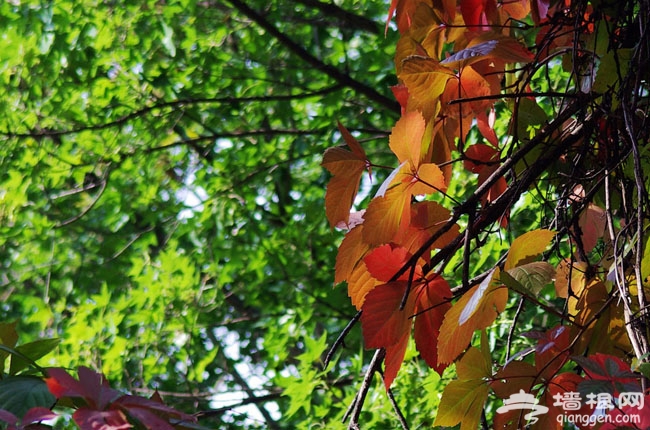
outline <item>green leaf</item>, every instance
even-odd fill
[[[21,418],[30,408],[39,406],[49,408],[55,403],[56,399],[49,391],[44,381],[39,378],[27,376],[10,376],[0,381],[0,408],[8,411]]]
[[[533,262],[512,268],[506,272],[501,273],[501,281],[510,288],[517,291],[528,295],[537,296],[543,288],[554,279],[556,271],[553,266],[546,262]],[[516,284],[511,281],[515,280]]]
[[[36,341],[21,345],[14,349],[33,361],[31,362],[25,360],[19,355],[13,355],[11,361],[10,370],[10,374],[14,375],[37,360],[50,352],[58,346],[61,341],[57,338],[51,339],[41,339]]]
[[[0,323],[0,344],[11,348],[15,346],[17,342],[18,336],[16,330],[16,321],[9,323]],[[6,358],[9,356],[9,352],[0,349],[0,377],[4,371],[5,363]]]

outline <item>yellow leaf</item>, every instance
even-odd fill
[[[516,238],[509,249],[507,259],[504,266],[504,270],[509,270],[514,267],[531,262],[548,247],[556,232],[544,229],[538,229],[526,233]]]
[[[440,98],[444,91],[448,80],[455,76],[452,70],[442,65],[436,60],[432,58],[420,56],[412,56],[404,59],[399,77],[404,83],[408,89],[412,100],[409,100],[409,106],[421,111],[427,119],[434,117],[439,109]]]
[[[470,348],[456,366],[458,380],[451,381],[444,389],[433,426],[454,426],[461,423],[461,430],[469,429],[474,430],[478,428],[484,404],[488,394],[488,382],[492,375],[491,364],[489,360],[489,353],[486,354],[487,342],[482,342],[481,350],[474,348]]]

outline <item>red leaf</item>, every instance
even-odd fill
[[[0,421],[4,421],[4,422],[9,424],[9,430],[15,429],[17,424],[18,424],[19,420],[14,414],[8,411],[0,409]]]
[[[398,84],[390,88],[401,107],[401,113],[403,116],[406,111],[408,101],[409,97],[408,88],[403,84]]]
[[[543,333],[535,332],[525,333],[524,336],[537,339],[539,340],[536,346],[535,362],[537,371],[544,377],[550,377],[558,372],[568,359],[570,354],[570,332],[568,328],[564,326],[559,325]]]
[[[134,426],[129,423],[125,415],[120,410],[114,410],[102,411],[85,408],[80,408],[73,414],[73,418],[81,430],[95,430],[99,429],[104,430],[124,430],[132,428]]]
[[[642,429],[646,429],[650,428],[650,406],[650,395],[646,395],[643,399],[642,403],[644,407],[633,405],[627,405],[620,408],[613,409],[608,416],[612,418],[607,420],[599,430],[614,430],[622,427],[617,426],[613,423],[634,423],[635,428]]]
[[[461,0],[460,5],[461,13],[465,23],[472,31],[482,30],[484,31],[489,29],[488,24],[495,22],[495,16],[497,12],[496,4],[494,0]]]
[[[197,420],[192,415],[186,414],[164,404],[160,401],[153,400],[138,396],[128,395],[124,395],[113,403],[113,407],[119,407],[130,415],[136,418],[145,424],[147,423],[139,418],[144,410],[149,413],[157,413],[166,416],[193,422]],[[155,429],[159,427],[151,427]]]
[[[410,330],[405,332],[396,344],[386,347],[385,367],[384,376],[383,378],[386,389],[389,389],[396,376],[402,364],[407,347],[410,334]]]
[[[398,281],[392,283],[380,285],[367,294],[362,310],[361,320],[365,347],[369,349],[374,348],[384,348],[399,343],[404,333],[410,331],[412,314],[414,307],[413,294],[409,295],[405,308],[401,310],[399,308],[405,292],[407,281]]]
[[[465,152],[464,168],[474,173],[479,173],[489,164],[493,165],[499,160],[499,152],[494,147],[484,144],[475,144],[468,147]]]
[[[589,378],[596,380],[603,380],[621,384],[638,382],[639,377],[632,372],[630,366],[618,357],[600,353],[596,353],[585,357],[574,357],[573,360],[580,364]]]
[[[48,388],[53,395],[58,398],[64,397],[83,398],[91,408],[104,409],[111,402],[122,395],[119,391],[110,388],[104,376],[88,368],[82,366],[78,368],[78,374],[79,380],[76,380],[64,370],[60,368],[53,368],[48,370],[49,377],[45,380]]]
[[[417,294],[415,327],[414,332],[414,337],[417,350],[428,365],[441,375],[447,364],[438,364],[438,338],[445,313],[452,307],[449,301],[452,296],[451,290],[447,282],[440,276],[436,276],[433,280],[429,281],[421,286],[414,294]]]
[[[33,407],[26,412],[22,420],[22,425],[24,426],[42,421],[56,418],[58,415],[49,409],[42,407]]]
[[[389,282],[395,273],[401,269],[403,265],[411,256],[405,248],[395,246],[390,244],[386,244],[375,249],[363,259],[368,270],[373,277],[382,282]],[[409,274],[407,273],[401,276],[399,280],[407,280]]]
[[[495,148],[497,148],[499,144],[494,127],[495,113],[494,109],[491,108],[489,118],[487,112],[482,112],[478,113],[477,118],[477,125],[479,130],[485,139]]]

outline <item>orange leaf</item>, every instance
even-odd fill
[[[348,223],[349,218],[349,214],[358,190],[362,174],[367,165],[367,160],[355,152],[351,152],[339,147],[327,149],[324,155],[322,165],[334,175],[328,184],[325,198],[326,214],[331,226],[334,227],[340,222]]]
[[[399,230],[403,220],[410,221],[410,193],[406,192],[406,188],[403,184],[399,184],[388,189],[383,196],[375,197],[369,204],[364,216],[364,220],[363,240],[371,246],[375,246],[391,242]]]
[[[448,188],[442,171],[437,165],[430,163],[425,163],[418,168],[417,172],[413,177],[409,186],[409,192],[413,195],[427,195],[439,191],[444,191]]]
[[[560,298],[565,298],[569,297],[569,287],[575,295],[583,290],[586,284],[586,271],[589,265],[585,262],[573,262],[565,259],[558,264],[556,271],[555,284],[556,296]],[[572,309],[576,309],[574,305]]]
[[[392,0],[389,10],[388,16],[385,28],[385,33],[387,33],[389,24],[394,14],[396,14],[396,18],[398,29],[401,34],[405,33],[409,28],[411,24],[411,18],[419,0]]]
[[[440,330],[438,362],[442,364],[451,362],[468,346],[474,332],[485,328],[492,324],[500,313],[504,311],[508,297],[508,290],[500,285],[491,283],[487,288],[481,288],[481,285],[476,285],[464,294],[452,307],[446,314]],[[498,279],[498,268],[492,272],[494,279]],[[459,323],[463,317],[463,324]]]
[[[451,218],[451,212],[436,202],[430,201],[424,201],[415,203],[411,205],[411,220],[408,229],[400,230],[393,241],[405,247],[412,253],[420,249],[429,239],[434,234]],[[445,246],[459,234],[459,227],[455,224],[449,231],[444,234],[433,243],[432,248],[442,248]],[[429,253],[424,255],[428,261]]]
[[[357,140],[341,123],[337,121],[337,126],[348,147],[352,150],[352,152],[362,159],[367,160],[366,154],[360,144]]]
[[[438,364],[438,338],[440,329],[445,313],[452,307],[449,301],[452,296],[451,290],[447,282],[441,276],[437,276],[433,279],[423,284],[418,290],[412,293],[417,295],[416,302],[416,314],[414,336],[417,350],[428,365],[441,375],[446,366]]]
[[[353,270],[362,259],[364,255],[368,252],[370,248],[367,244],[363,242],[363,234],[362,236],[363,225],[358,225],[347,233],[344,238],[339,247],[336,259],[335,268],[335,283],[339,283],[347,280]]]
[[[426,125],[421,113],[417,111],[413,111],[405,114],[399,119],[393,128],[389,140],[389,145],[394,154],[396,155],[400,164],[408,160],[413,169],[417,169],[421,161],[422,140]]]
[[[485,99],[480,99],[492,95],[494,91],[485,77],[476,71],[471,65],[462,69],[459,78],[449,80],[445,89],[440,99],[445,113],[458,118],[470,116],[472,118],[490,108],[493,104],[493,100]],[[454,105],[449,105],[450,102],[461,99],[478,99],[471,101],[457,103]]]
[[[512,268],[534,261],[549,245],[556,234],[554,231],[543,229],[538,229],[523,234],[515,239],[512,243],[508,252],[507,259],[504,266],[504,270],[508,271]]]
[[[557,417],[561,415],[566,416],[567,413],[562,406],[563,402],[557,403],[556,399],[562,399],[566,393],[579,393],[578,386],[584,379],[580,376],[571,372],[566,372],[557,375],[552,378],[548,384],[543,396],[541,403],[549,408],[548,413],[540,417],[540,424],[545,424],[544,419],[549,423],[557,422]],[[582,408],[579,410],[571,411],[571,414],[590,415],[595,411],[587,405],[585,401],[582,401]],[[539,428],[555,428],[562,429],[562,426],[552,426]]]
[[[402,64],[402,69],[399,77],[407,87],[412,100],[409,101],[409,108],[420,110],[427,119],[435,116],[439,109],[440,98],[444,91],[448,80],[456,75],[452,71],[432,58],[417,56],[412,56],[405,59]]]
[[[356,267],[350,275],[347,281],[348,287],[348,295],[351,299],[351,303],[359,310],[362,308],[367,294],[377,286],[382,284],[382,282],[375,279],[370,273],[364,263],[362,263]]]

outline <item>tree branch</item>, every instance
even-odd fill
[[[234,7],[258,25],[285,46],[297,56],[317,70],[321,71],[333,79],[340,84],[344,85],[365,96],[369,99],[381,105],[390,111],[395,113],[399,113],[401,109],[399,103],[392,99],[385,96],[366,84],[356,80],[346,73],[341,72],[340,70],[331,65],[324,63],[290,38],[262,16],[242,1],[238,0],[228,0]]]

